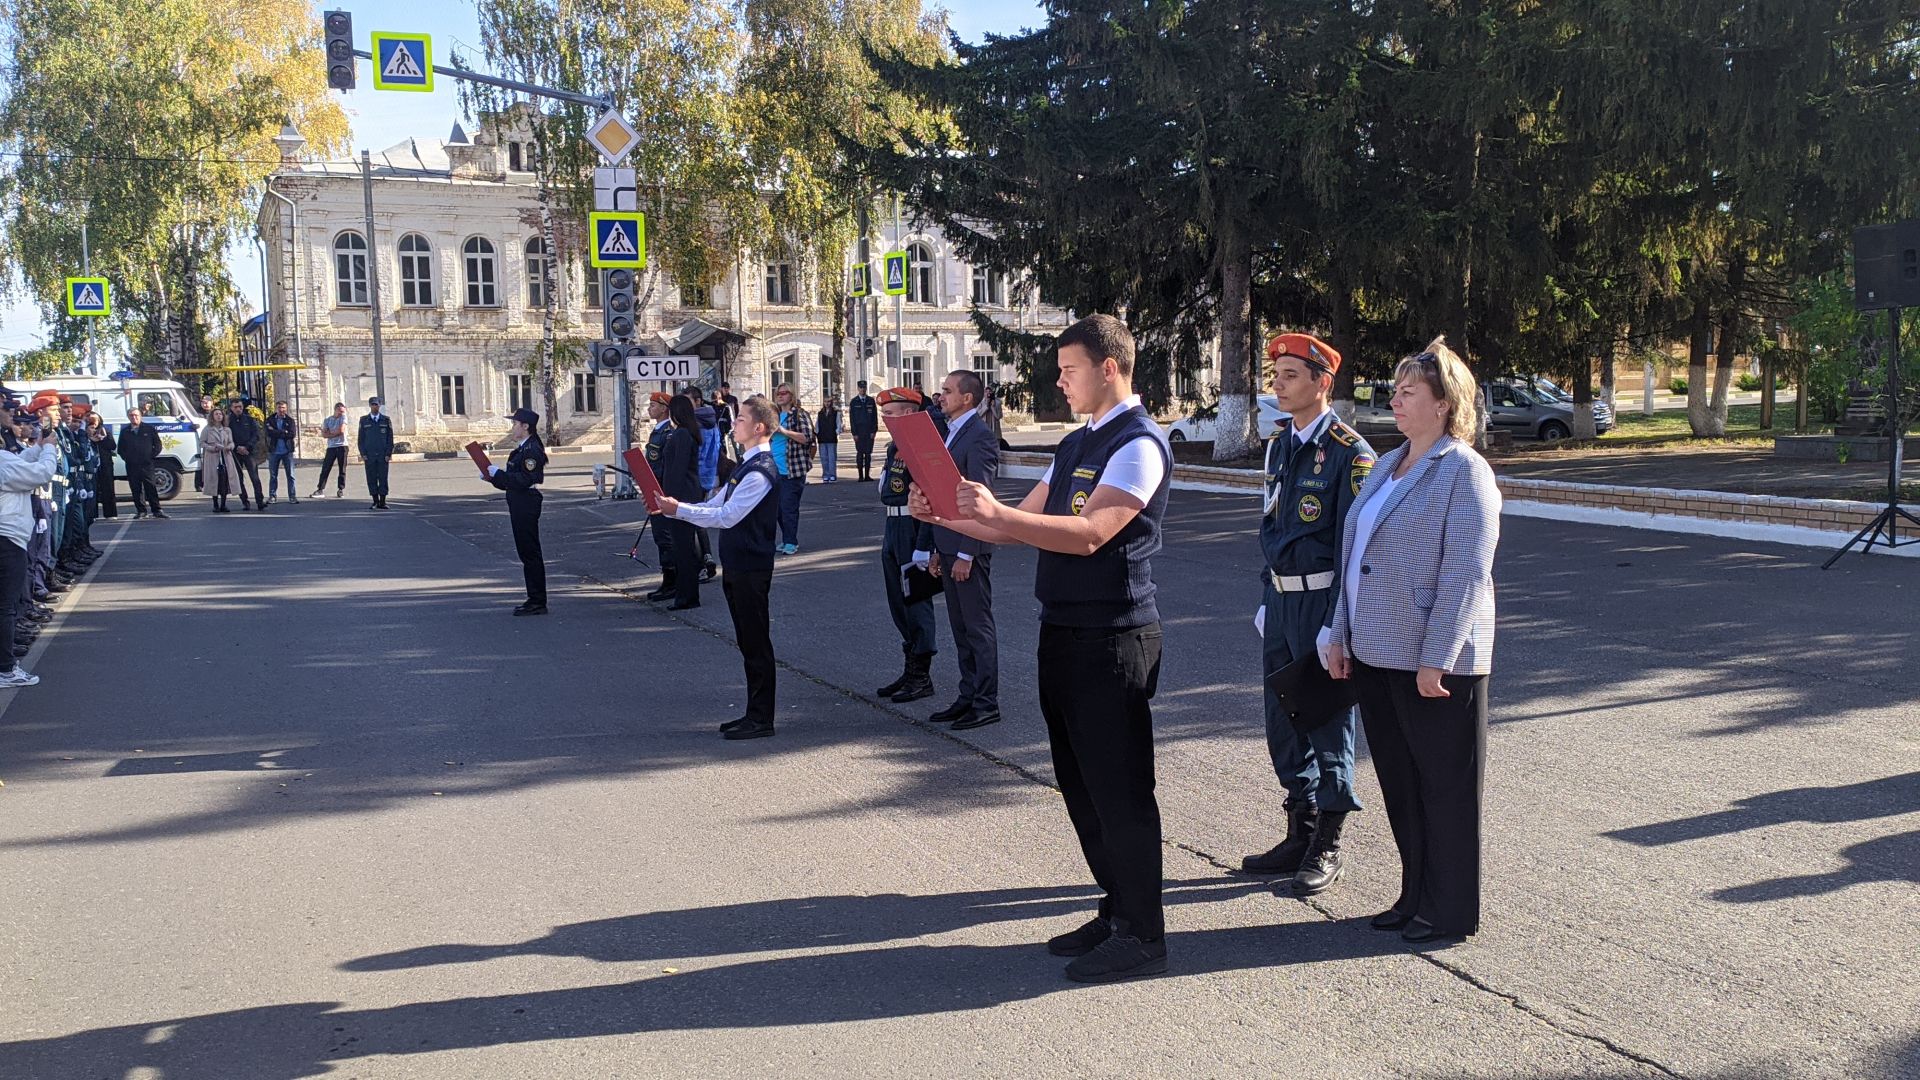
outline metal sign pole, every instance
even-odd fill
[[[90,374],[98,378],[99,372],[94,326],[95,320],[89,319],[87,323],[87,350],[86,365]],[[83,209],[83,219],[81,225],[83,262],[82,277],[91,277],[88,225],[85,215],[87,211]]]
[[[379,261],[375,256],[376,249],[374,226],[373,193],[371,178],[370,153],[364,148],[361,153],[366,234],[366,271],[369,291],[370,319],[377,395],[381,401],[383,411],[392,411],[393,405],[388,400],[384,380],[383,347],[381,327],[381,306],[378,277]]]

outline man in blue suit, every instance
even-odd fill
[[[959,663],[959,691],[955,702],[930,718],[937,722],[952,722],[953,730],[966,730],[999,722],[997,638],[992,608],[991,545],[936,525],[932,529],[935,548],[928,569],[946,581],[944,590]],[[945,443],[963,479],[991,486],[998,474],[999,444],[991,428],[978,414],[985,395],[985,382],[975,371],[962,369],[947,375],[941,390],[940,407],[949,427]]]

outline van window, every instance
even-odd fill
[[[81,403],[92,404],[91,394],[75,392],[68,395],[74,403]]]
[[[179,414],[171,393],[163,392],[143,392],[138,395],[138,407],[144,416],[154,418],[170,418]]]

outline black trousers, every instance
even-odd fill
[[[160,510],[156,487],[151,478],[152,466],[150,462],[127,461],[126,467],[132,502],[136,513],[144,511],[156,513]],[[195,470],[196,479],[200,474],[200,470]]]
[[[745,718],[757,725],[773,725],[775,718],[775,658],[771,641],[769,600],[772,570],[741,570],[729,567],[723,569],[722,583],[743,665],[748,691]]]
[[[1090,871],[1104,893],[1099,914],[1123,922],[1125,932],[1150,941],[1164,934],[1161,821],[1155,794],[1154,749],[1150,701],[1157,690],[1163,635],[1159,623],[1123,629],[1087,629],[1042,623],[1038,642],[1039,704],[1046,723],[1056,777]]]
[[[388,472],[390,459],[384,455],[364,458],[364,467],[370,498],[376,502],[384,502],[388,494]]]
[[[254,503],[258,505],[264,503],[262,483],[259,474],[259,462],[254,454],[236,454],[234,459],[238,467],[240,476],[237,493],[245,502],[247,484],[250,477],[253,490]]]
[[[656,528],[665,527],[671,538],[668,550],[663,551],[663,564],[672,566],[676,603],[696,603],[700,600],[699,591],[701,566],[700,529],[690,523],[663,517],[656,524]]]
[[[543,494],[536,489],[525,491],[510,491],[505,494],[516,552],[522,563],[528,603],[544,606],[547,602],[546,572],[539,534],[539,519],[543,501]]]
[[[854,433],[856,453],[856,465],[858,477],[863,480],[871,479],[871,473],[875,433]]]
[[[96,496],[98,503],[99,517],[106,519],[117,518],[117,502],[116,479],[114,475],[112,458],[104,458],[96,473],[95,482]]]
[[[1480,928],[1481,826],[1488,717],[1486,676],[1442,676],[1442,684],[1451,697],[1426,699],[1418,694],[1415,671],[1371,667],[1356,660],[1352,671],[1360,711],[1394,839],[1402,861],[1402,886],[1395,910],[1424,919],[1445,934],[1473,934]]]
[[[677,580],[678,566],[674,551],[674,545],[677,534],[671,527],[671,520],[662,515],[656,514],[650,516],[651,528],[664,584],[669,579]]]
[[[942,569],[949,621],[956,645],[959,675],[957,700],[966,702],[977,712],[997,711],[999,683],[997,657],[997,635],[992,607],[991,553],[975,555],[968,579],[962,583],[951,572],[955,562],[950,555],[942,554]]]
[[[337,494],[344,495],[345,478],[347,470],[347,450],[345,446],[333,447],[326,448],[321,473],[315,489],[317,493],[324,490],[328,478],[337,464],[338,467]]]
[[[0,650],[0,671],[10,671],[19,665],[12,654],[19,603],[27,594],[27,572],[28,556],[24,547],[8,539],[0,538]]]

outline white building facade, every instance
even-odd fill
[[[377,389],[372,323],[377,285],[386,403],[400,441],[420,450],[444,450],[505,433],[513,409],[526,405],[546,415],[537,369],[547,309],[543,215],[534,171],[534,142],[517,113],[487,119],[471,139],[456,127],[448,140],[412,140],[371,155],[373,230],[368,237],[365,183],[359,164],[302,160],[297,134],[282,135],[283,166],[272,175],[257,223],[266,254],[267,303],[276,358],[305,365],[276,381],[275,392],[313,426],[341,400],[357,415]],[[741,396],[786,381],[815,409],[829,392],[846,398],[854,381],[936,387],[948,372],[970,366],[1003,380],[969,315],[975,303],[1004,325],[1055,333],[1069,321],[1064,311],[1014,299],[1013,283],[964,263],[938,230],[882,218],[872,255],[903,248],[911,253],[908,297],[876,299],[878,350],[867,359],[851,337],[837,342],[830,290],[806,264],[740,252],[724,279],[701,286],[660,279],[641,321],[642,330],[687,340],[708,333],[706,383],[727,382]],[[611,442],[613,382],[590,367],[585,349],[557,352],[553,422],[560,442]],[[582,223],[556,223],[555,338],[575,344],[600,337],[598,273],[566,254]],[[886,347],[898,326],[901,346],[896,359]]]

